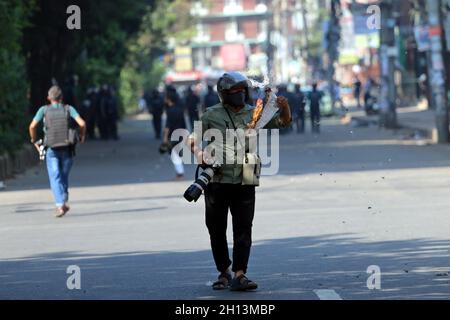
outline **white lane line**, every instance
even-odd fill
[[[335,290],[322,289],[320,290],[314,290],[315,294],[319,297],[320,300],[343,300],[336,292]]]

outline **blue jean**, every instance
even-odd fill
[[[46,158],[47,169],[49,177],[51,189],[53,194],[56,206],[60,207],[68,202],[69,194],[68,190],[69,186],[69,175],[73,162],[73,158],[70,150],[66,149],[54,149],[48,148]]]

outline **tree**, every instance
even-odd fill
[[[22,36],[22,31],[26,25],[27,18],[33,5],[33,2],[22,0],[0,0],[0,91],[0,154],[6,151],[13,152],[23,140],[26,134],[27,113],[27,93],[28,85],[25,67],[25,58],[22,53],[20,44]]]
[[[148,91],[159,85],[165,72],[165,65],[162,60],[164,54],[168,53],[170,49],[168,43],[170,39],[172,43],[185,42],[193,36],[195,32],[193,28],[194,24],[194,19],[190,14],[191,1],[175,0],[169,3],[164,0],[156,0],[153,6],[147,8],[147,12],[143,18],[138,34],[127,43],[128,54],[125,66],[122,70],[120,78],[120,92],[125,108],[131,111],[137,104],[139,94],[143,91]]]
[[[24,51],[27,57],[27,68],[31,86],[30,91],[30,99],[34,111],[45,102],[46,92],[53,79],[57,80],[59,84],[63,84],[66,78],[72,74],[78,73],[82,84],[98,84],[106,82],[117,86],[121,69],[125,61],[127,50],[125,44],[128,38],[134,35],[139,29],[142,18],[147,11],[148,6],[153,4],[155,0],[137,0],[133,1],[121,0],[110,1],[104,0],[91,1],[87,0],[36,0],[37,8],[31,19],[31,26],[24,31]],[[65,24],[69,16],[66,12],[67,8],[74,3],[81,8],[81,30],[69,30]]]

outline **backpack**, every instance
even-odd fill
[[[50,105],[47,105],[44,112],[45,134],[45,144],[47,147],[54,148],[74,146],[78,141],[78,133],[76,129],[70,127],[70,113],[69,106],[65,104],[63,108],[54,108]]]

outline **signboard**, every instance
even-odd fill
[[[169,72],[166,77],[165,79],[166,83],[189,82],[194,82],[198,81],[202,79],[202,75],[201,72],[197,71],[189,71],[187,72]]]
[[[246,56],[245,49],[243,44],[227,44],[220,47],[220,55],[222,59],[223,63],[223,68],[228,71],[244,71],[246,68]]]
[[[180,46],[175,48],[175,71],[178,72],[183,72],[192,71],[193,67],[192,58],[192,51],[191,47],[185,46]]]
[[[266,54],[262,52],[258,52],[258,53],[251,54],[249,58],[248,69],[248,73],[253,75],[255,76],[259,76],[267,74],[267,61],[268,59]]]

